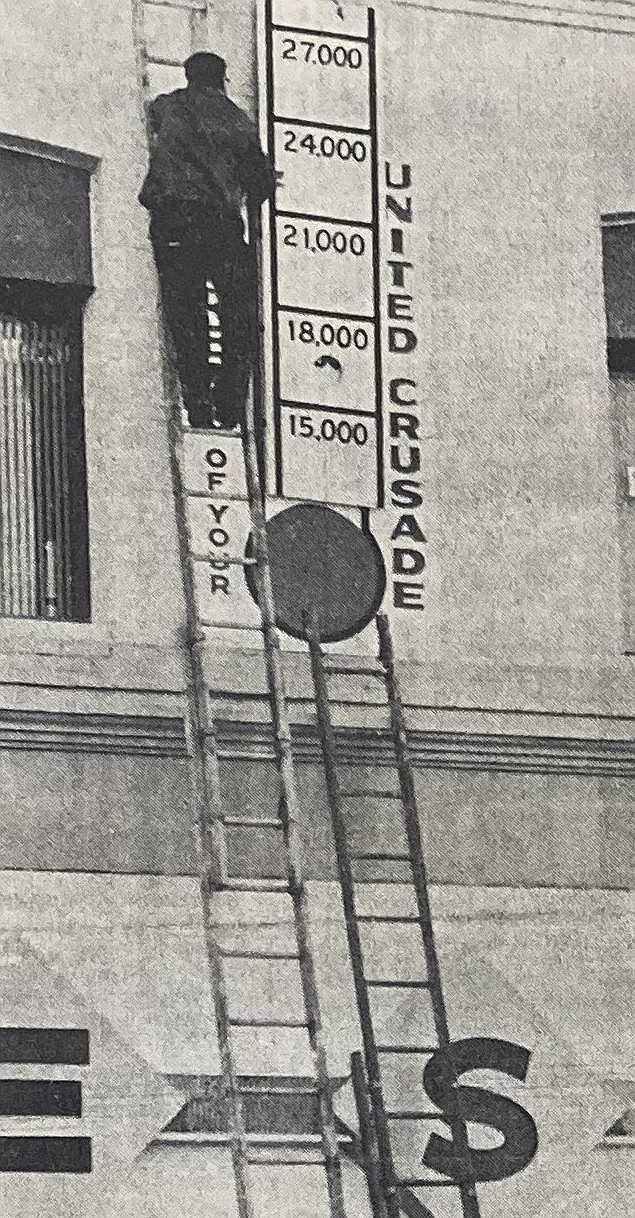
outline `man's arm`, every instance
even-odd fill
[[[152,149],[156,143],[159,133],[163,117],[164,105],[165,100],[170,95],[160,94],[149,103],[147,110],[150,149]]]
[[[249,116],[231,102],[235,123],[240,132],[240,137],[235,148],[239,164],[241,181],[248,203],[259,208],[265,200],[273,197],[276,184],[276,176],[270,159],[262,149],[257,128]]]
[[[258,142],[251,152],[246,191],[248,202],[256,206],[260,206],[267,200],[273,197],[276,185],[276,176],[269,158],[264,152]]]

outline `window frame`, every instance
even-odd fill
[[[15,279],[5,275],[0,266],[0,306],[7,316],[11,316],[11,300],[22,313],[22,320],[28,320],[24,314],[30,312],[30,320],[57,324],[67,329],[70,355],[66,386],[67,421],[65,438],[67,446],[69,510],[68,514],[69,582],[69,603],[63,616],[46,612],[46,590],[41,590],[37,616],[0,612],[0,622],[85,624],[91,621],[90,546],[84,391],[83,311],[93,290],[92,277],[90,283],[52,283],[41,280]],[[100,157],[0,131],[0,151],[22,154],[82,171],[88,175],[88,205],[90,210],[90,178],[100,163]],[[92,243],[88,232],[88,257],[90,261]]]

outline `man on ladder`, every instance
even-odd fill
[[[250,375],[257,351],[257,295],[256,264],[253,250],[245,241],[242,206],[255,211],[274,193],[275,178],[269,160],[261,148],[255,124],[226,96],[226,61],[213,53],[197,52],[184,63],[188,87],[158,96],[151,105],[149,117],[151,134],[150,165],[138,199],[151,215],[150,234],[162,292],[163,305],[173,340],[184,402],[191,427],[209,427],[215,424],[232,429],[241,424]],[[210,278],[218,295],[223,349],[222,368],[212,394],[208,349],[206,280]]]

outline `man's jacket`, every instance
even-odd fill
[[[273,194],[275,179],[270,163],[261,148],[256,127],[247,115],[219,89],[189,87],[156,97],[150,108],[151,146],[149,170],[139,195],[140,203],[152,212],[188,203],[208,205],[230,215],[238,215],[244,198],[258,206]]]

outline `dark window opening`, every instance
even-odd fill
[[[625,650],[629,654],[635,653],[635,213],[605,215],[602,219],[602,246],[610,413],[609,417],[615,468],[616,518],[621,564],[620,571]]]
[[[621,219],[617,217],[603,222],[602,231],[604,283],[607,328],[607,355],[609,375],[614,378],[635,378],[635,217]]]
[[[0,147],[0,616],[85,621],[90,618],[88,528],[82,382],[82,308],[92,288],[90,233],[90,170],[62,160],[62,150],[24,150]]]
[[[87,621],[90,615],[88,549],[88,526],[82,386],[82,306],[87,292],[76,287],[0,278],[0,614],[4,616]]]

